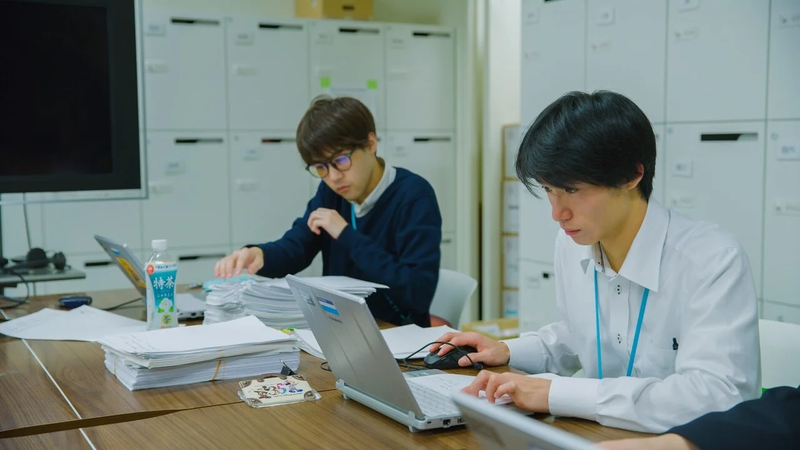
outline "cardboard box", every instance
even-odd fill
[[[373,0],[295,0],[295,13],[296,17],[323,19],[373,20]]]
[[[479,333],[496,340],[501,340],[519,337],[519,322],[517,318],[504,318],[500,319],[472,322],[462,325],[462,332],[473,331]]]

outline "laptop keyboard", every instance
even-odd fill
[[[446,396],[440,393],[410,381],[408,384],[423,413],[427,417],[432,417],[446,415],[459,415],[459,411],[455,404]]]

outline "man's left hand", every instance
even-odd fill
[[[519,408],[532,412],[549,413],[549,393],[551,381],[546,379],[529,377],[523,375],[511,373],[495,373],[484,370],[480,372],[473,382],[462,391],[477,397],[481,391],[485,391],[488,402],[493,403],[499,398],[507,394]]]
[[[312,232],[319,236],[323,228],[333,239],[337,239],[341,233],[348,225],[347,223],[336,210],[322,208],[318,208],[309,215],[308,223],[307,223]]]

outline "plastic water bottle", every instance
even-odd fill
[[[146,279],[147,323],[147,329],[151,330],[178,327],[178,313],[175,302],[175,296],[177,265],[167,253],[167,240],[161,239],[152,240],[152,253],[145,266]]]

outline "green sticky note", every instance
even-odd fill
[[[331,85],[330,77],[321,77],[320,80],[320,86],[323,88],[329,88]]]
[[[370,80],[367,80],[367,88],[370,89],[375,90],[378,88],[378,84],[377,80],[372,79],[368,79]]]

